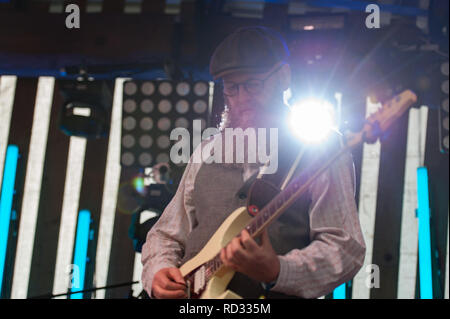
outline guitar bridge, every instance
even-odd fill
[[[187,287],[186,288],[186,294],[188,299],[191,299],[191,284],[190,280],[186,280]]]
[[[194,278],[194,293],[197,294],[203,289],[205,285],[206,275],[206,268],[204,265],[198,269],[195,273]]]

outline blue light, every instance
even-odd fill
[[[370,4],[370,2],[350,0],[308,0],[306,3],[307,5],[312,6],[332,8],[344,8],[352,10],[365,11],[366,7]],[[409,16],[427,16],[427,10],[417,8],[410,6],[387,4],[375,3],[380,9],[380,11],[393,13],[394,14]]]
[[[431,253],[430,217],[428,187],[428,176],[426,167],[419,167],[417,170],[417,180],[418,202],[418,229],[419,251],[419,264],[420,286],[420,299],[433,299],[432,278]]]
[[[333,299],[346,299],[346,283],[342,284],[341,285],[334,289],[333,294]]]
[[[6,157],[3,176],[2,186],[0,200],[0,295],[2,287],[6,255],[10,221],[11,216],[15,182],[18,158],[19,158],[19,151],[17,145],[8,145],[6,153]]]
[[[84,283],[86,268],[88,246],[90,225],[91,215],[89,210],[81,210],[79,213],[78,218],[75,243],[74,264],[75,265],[74,274],[75,276],[79,276],[79,278],[74,278],[72,279],[79,279],[72,282],[78,283],[77,287],[72,287],[71,292],[82,291],[84,288]],[[70,299],[82,299],[83,295],[82,293],[70,294]]]

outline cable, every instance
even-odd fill
[[[134,284],[139,283],[139,281],[132,281],[134,282],[130,282],[112,285],[101,287],[97,287],[84,290],[80,291],[74,291],[66,293],[58,294],[51,294],[51,293],[43,295],[31,297],[27,299],[50,299],[55,297],[66,296],[73,295],[71,294],[90,292],[95,291],[103,289],[109,289],[121,287],[126,286],[130,286]]]

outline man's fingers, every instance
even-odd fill
[[[237,271],[237,265],[230,259],[228,254],[227,252],[227,248],[229,245],[223,248],[222,249],[220,255],[221,253],[221,259],[225,266],[226,266],[236,271]]]
[[[243,246],[240,238],[234,238],[230,244],[231,246],[232,257],[236,262],[241,263],[246,259],[248,258],[248,255]]]
[[[249,251],[253,251],[260,247],[258,245],[245,229],[241,232],[241,240],[243,247]]]
[[[169,280],[171,279],[165,278],[161,280],[161,281],[159,284],[161,287],[162,288],[166,290],[183,290],[187,287],[183,284],[179,283]]]
[[[265,228],[262,233],[261,238],[261,245],[267,247],[265,246],[270,247],[268,246],[272,247],[271,244],[271,243],[267,228]]]
[[[167,290],[157,285],[153,290],[154,295],[159,299],[173,299],[186,298],[186,292],[183,290]]]
[[[235,250],[233,247],[234,246],[230,244],[226,246],[226,255],[228,260],[233,263],[236,264],[238,263],[236,259],[235,252],[234,254]]]
[[[185,281],[181,274],[180,270],[177,268],[170,268],[168,272],[168,277],[174,281],[181,284],[186,285]]]

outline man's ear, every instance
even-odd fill
[[[291,85],[291,69],[289,64],[287,63],[283,65],[280,70],[280,80],[281,86],[283,91],[287,90]]]

